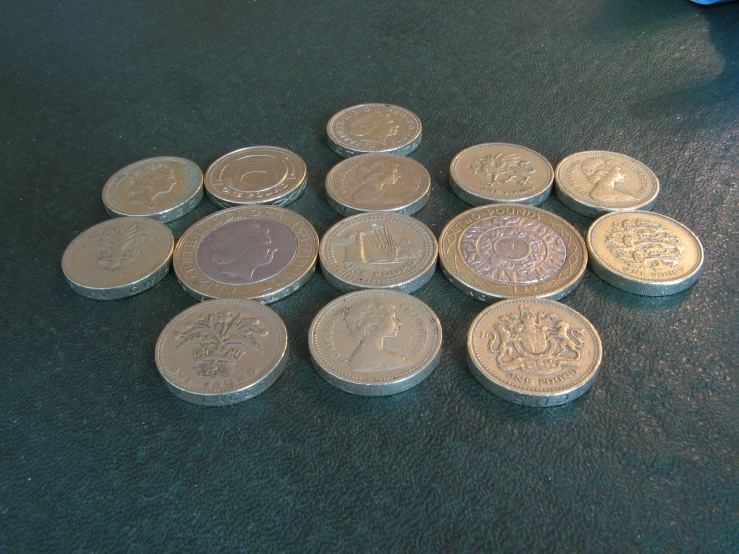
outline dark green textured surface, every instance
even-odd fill
[[[739,549],[738,243],[739,239],[739,4],[702,8],[686,1],[588,0],[541,2],[150,2],[3,2],[1,22],[0,110],[4,261],[1,283],[3,371],[0,375],[0,551],[379,551],[731,552]],[[263,396],[228,409],[197,408],[178,400],[162,385],[153,361],[154,342],[166,322],[193,302],[170,276],[144,295],[104,304],[77,296],[65,285],[59,264],[63,250],[79,232],[106,218],[99,192],[116,169],[144,157],[164,154],[191,158],[203,168],[230,149],[263,143],[286,147],[303,157],[309,169],[309,189],[291,208],[308,217],[321,235],[339,218],[325,203],[322,180],[338,159],[325,144],[325,123],[340,108],[366,101],[397,103],[416,112],[425,124],[423,143],[413,156],[432,172],[432,200],[417,216],[435,232],[467,206],[452,194],[446,182],[449,161],[463,147],[486,141],[513,142],[533,148],[555,163],[572,152],[588,149],[617,150],[645,162],[660,177],[663,189],[655,210],[682,221],[702,239],[707,253],[706,271],[692,290],[664,299],[640,298],[610,287],[588,271],[581,286],[563,302],[587,316],[601,333],[605,355],[599,380],[584,398],[560,408],[539,411],[507,404],[482,389],[465,366],[466,327],[485,306],[461,294],[438,273],[417,295],[438,313],[445,331],[441,364],[426,382],[397,397],[367,399],[344,394],[325,383],[309,365],[306,335],[311,319],[336,293],[318,273],[296,294],[273,305],[287,325],[293,354],[282,377]],[[205,200],[193,213],[170,225],[176,236],[216,208]],[[543,205],[584,231],[589,222],[551,198]]]

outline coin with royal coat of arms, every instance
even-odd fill
[[[700,276],[704,263],[704,252],[700,240],[685,226],[669,217],[651,212],[636,211],[610,214],[597,219],[585,234],[592,269],[603,280],[616,287],[631,293],[648,296],[664,296],[678,293],[692,286]]]
[[[304,191],[307,181],[307,170],[304,162],[299,156],[287,149],[270,146],[253,146],[233,151],[224,155],[211,164],[206,172],[204,181],[207,195],[212,202],[222,208],[246,205],[271,205],[284,206],[296,200]]]
[[[102,196],[106,211],[111,217],[130,216],[151,217],[164,222],[172,221],[181,217],[193,210],[203,198],[203,173],[193,161],[176,157],[163,156],[146,159],[130,164],[114,174],[104,186]]]
[[[312,322],[309,332],[309,350],[314,367],[326,381],[345,392],[365,396],[387,396],[408,390],[427,378],[438,364],[442,339],[441,325],[433,311],[423,302],[408,294],[391,290],[368,290],[353,292],[337,298],[321,309]]]
[[[173,263],[176,275],[185,290],[199,300],[215,298],[233,298],[252,299],[267,303],[276,301],[294,292],[307,281],[314,272],[319,242],[315,230],[307,220],[293,211],[273,206],[234,207],[217,212],[201,220],[187,230],[179,240],[175,249]]]
[[[587,263],[587,253],[584,241],[576,230],[563,219],[542,209],[520,204],[493,204],[470,209],[452,219],[442,231],[439,240],[439,257],[443,271],[450,281],[461,290],[479,300],[491,303],[501,298],[522,297],[543,297],[558,299],[572,291],[582,279]]]
[[[386,212],[374,212],[354,215],[340,221],[327,231],[320,243],[321,272],[331,285],[344,292],[367,288],[389,288],[406,292],[415,291],[427,283],[434,274],[438,250],[435,236],[423,223],[409,216]]]
[[[329,120],[327,127],[328,146],[339,156],[346,158],[360,154],[383,152],[407,156],[419,146],[422,136],[422,124],[418,116],[409,110],[395,105],[376,103],[368,103],[350,107],[340,111]]]
[[[480,383],[493,394],[511,402],[528,406],[543,407],[562,405],[579,397],[591,388],[597,376],[602,358],[602,348],[598,333],[589,321],[575,310],[549,299],[517,298],[497,303],[487,308],[476,317],[469,330],[467,343],[469,367]]]
[[[113,218],[98,224],[84,231],[69,244],[62,257],[62,270],[71,288],[80,295],[97,300],[113,300],[135,295],[151,288],[164,278],[168,273],[174,245],[174,237],[167,226],[155,219],[140,217]]]
[[[450,165],[450,185],[454,193],[467,203],[474,205],[480,205],[494,203],[520,203],[537,206],[549,197],[554,176],[553,168],[546,158],[531,149],[522,146],[504,143],[486,143],[467,148],[455,156]]]
[[[429,173],[419,162],[407,157],[384,153],[359,155],[340,162],[326,176],[326,192],[329,205],[340,214],[346,216],[362,212],[377,211],[389,211],[411,215],[417,212],[425,206],[429,198],[431,181]]]
[[[161,333],[156,344],[155,360],[161,376],[170,390],[181,399],[195,404],[207,406],[222,406],[235,404],[251,398],[263,392],[273,384],[283,371],[287,358],[287,331],[280,317],[271,309],[256,301],[233,299],[223,299],[203,302],[184,311],[170,321]]]

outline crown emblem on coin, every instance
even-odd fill
[[[679,239],[660,224],[646,221],[626,219],[620,222],[614,222],[606,236],[606,246],[612,253],[622,261],[632,266],[642,268],[656,268],[663,266],[670,268],[678,266],[686,249],[680,245]]]
[[[174,338],[180,341],[177,351],[188,345],[195,345],[193,356],[195,363],[195,373],[200,377],[208,379],[228,376],[235,361],[240,359],[245,353],[244,348],[261,351],[261,346],[257,337],[266,336],[269,332],[259,326],[259,319],[253,318],[245,318],[241,312],[234,318],[231,311],[226,310],[216,313],[211,313],[185,324],[180,332]]]
[[[562,370],[563,366],[580,366],[583,347],[583,330],[573,328],[563,319],[555,314],[543,311],[536,313],[526,306],[521,305],[518,314],[513,313],[500,317],[498,321],[492,325],[493,329],[483,333],[483,338],[488,338],[487,350],[496,355],[496,360],[500,369],[506,371],[520,370],[526,373],[540,375],[554,373]]]

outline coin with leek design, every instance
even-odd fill
[[[168,273],[174,245],[174,237],[166,225],[154,219],[138,217],[113,218],[98,224],[84,231],[69,244],[62,257],[62,268],[69,285],[78,294],[96,300],[113,300],[135,295],[151,288],[164,278]]]
[[[434,274],[438,250],[435,236],[423,223],[409,216],[386,212],[372,212],[355,215],[339,221],[327,231],[321,241],[319,252],[322,273],[328,282],[337,289],[345,292],[367,288],[389,288],[406,292],[413,292],[427,283]]]
[[[561,405],[576,399],[589,390],[597,377],[602,357],[601,341],[593,325],[583,316],[569,307],[549,299],[517,298],[497,303],[487,308],[476,317],[469,329],[467,343],[469,367],[480,383],[493,394],[510,402],[535,407],[547,407]]]
[[[281,318],[271,309],[256,301],[233,299],[207,301],[187,309],[170,321],[161,333],[157,341],[155,357],[160,374],[170,391],[183,400],[203,406],[225,406],[245,401],[263,392],[273,384],[283,371],[287,358],[287,332]]]
[[[102,196],[106,211],[112,217],[131,216],[150,217],[167,223],[179,218],[193,210],[203,198],[203,173],[193,161],[177,157],[161,156],[142,160],[131,164],[116,172],[106,183],[103,189]]]
[[[227,208],[201,220],[187,230],[179,240],[175,249],[173,263],[178,280],[186,291],[199,300],[215,298],[233,298],[252,299],[267,303],[274,302],[294,292],[307,281],[314,272],[318,249],[318,237],[313,227],[305,218],[290,210],[273,206]]]
[[[597,219],[587,231],[586,240],[590,256],[591,267],[596,274],[611,285],[631,293],[647,296],[664,296],[678,293],[692,286],[700,276],[704,263],[704,252],[700,240],[684,225],[666,216],[651,212],[636,211],[610,214]]]
[[[350,107],[340,111],[329,120],[327,127],[328,146],[339,156],[346,158],[360,154],[383,152],[407,156],[419,146],[422,136],[422,126],[421,121],[416,114],[402,107],[379,103],[368,103]]]
[[[227,153],[212,163],[206,172],[204,180],[206,192],[210,200],[219,207],[224,208],[245,205],[271,205],[284,206],[296,200],[304,191],[307,181],[307,171],[304,161],[296,154],[287,149],[270,146],[252,146]]]
[[[348,393],[365,396],[384,396],[396,394],[412,388],[428,377],[438,364],[442,339],[441,325],[433,311],[423,302],[408,294],[390,290],[367,290],[349,293],[336,299],[321,309],[312,322],[309,332],[309,350],[314,367],[327,382]]]
[[[542,209],[520,204],[493,204],[470,209],[453,218],[442,231],[439,240],[439,257],[444,274],[459,289],[479,300],[490,303],[502,298],[523,297],[543,297],[558,299],[572,291],[581,282],[587,263],[587,253],[584,241],[575,228],[561,218]]]
[[[389,211],[410,215],[414,214],[425,206],[429,198],[431,181],[429,173],[421,164],[410,158],[385,153],[359,155],[343,161],[335,166],[326,176],[326,190],[328,203],[335,211],[345,216],[363,212],[378,211]]]

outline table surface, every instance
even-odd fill
[[[0,376],[0,551],[395,551],[728,552],[739,548],[738,202],[739,90],[739,3],[703,8],[687,1],[583,0],[540,2],[289,2],[80,0],[6,3],[0,20],[2,164],[4,267],[0,285],[4,368]],[[554,164],[572,152],[594,149],[618,151],[643,161],[659,176],[663,189],[654,210],[683,222],[702,239],[707,255],[704,275],[692,289],[668,298],[643,298],[614,289],[588,270],[580,286],[562,302],[587,316],[601,334],[604,351],[601,375],[590,393],[563,408],[532,409],[503,402],[479,385],[465,364],[467,326],[485,306],[454,288],[439,272],[415,295],[437,311],[445,336],[440,365],[426,381],[406,393],[386,398],[358,398],[331,387],[310,366],[306,332],[317,310],[340,294],[317,272],[299,292],[272,305],[287,324],[292,354],[282,377],[262,396],[230,408],[202,408],[182,402],[165,389],[154,364],[154,344],[165,323],[194,302],[171,275],[150,291],[122,301],[97,302],[75,295],[65,283],[59,262],[66,245],[83,230],[106,219],[100,190],[114,171],[141,158],[167,154],[192,159],[203,168],[228,150],[265,143],[290,148],[305,160],[310,175],[307,191],[289,207],[309,218],[321,237],[339,218],[326,203],[323,178],[339,160],[326,146],[325,123],[339,109],[367,101],[399,104],[416,112],[424,123],[424,141],[413,155],[432,175],[431,201],[417,216],[438,236],[446,221],[469,207],[453,195],[447,182],[449,161],[462,148],[489,140],[522,144],[543,154]],[[190,214],[169,225],[176,236],[217,208],[205,200]],[[551,198],[542,205],[584,232],[590,222]]]

